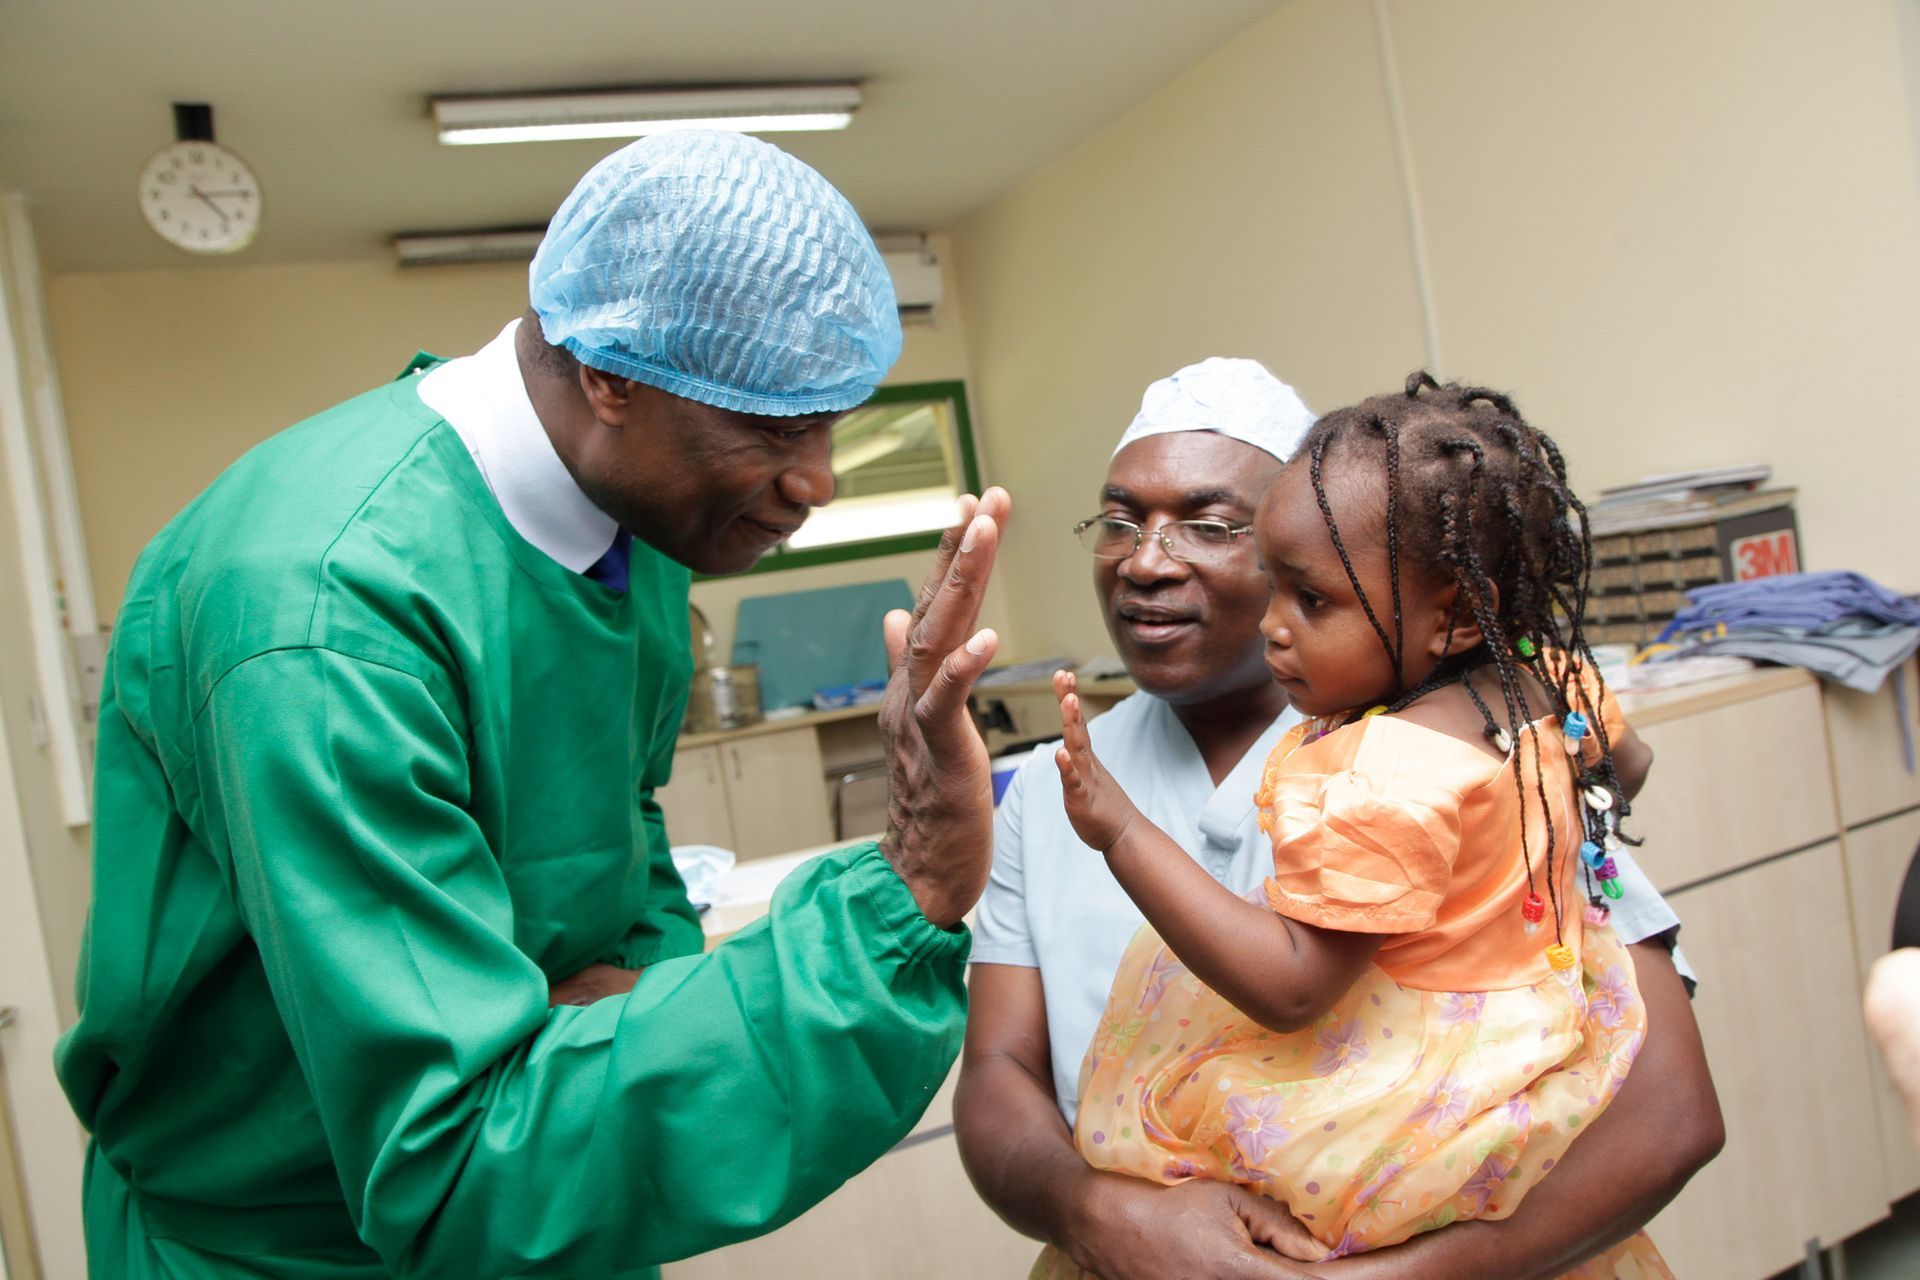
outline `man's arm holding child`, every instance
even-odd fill
[[[970,1017],[955,1110],[961,1156],[982,1198],[1019,1231],[1051,1242],[1104,1280],[1215,1280],[1220,1277],[1272,1280],[1318,1276],[1341,1280],[1479,1280],[1485,1276],[1548,1280],[1643,1227],[1719,1149],[1724,1139],[1719,1109],[1687,997],[1663,943],[1651,941],[1631,947],[1640,989],[1648,1004],[1649,1034],[1628,1080],[1609,1107],[1508,1218],[1459,1223],[1395,1247],[1327,1263],[1290,1264],[1256,1243],[1283,1207],[1230,1184],[1196,1181],[1172,1187],[1094,1170],[1080,1158],[1054,1101],[1039,970],[1008,965],[973,966]]]
[[[981,1198],[1016,1230],[1054,1245],[1094,1275],[1110,1280],[1309,1280],[1312,1273],[1263,1246],[1283,1233],[1301,1231],[1284,1206],[1231,1183],[1197,1180],[1173,1187],[1092,1168],[1082,1159],[1055,1101],[1043,989],[1039,969],[1009,964],[975,963],[970,976],[970,1013],[954,1107],[957,1140],[963,1162]]]

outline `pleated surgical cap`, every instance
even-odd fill
[[[601,161],[582,179],[554,216],[530,269],[530,298],[546,338],[591,367],[727,410],[784,416],[842,411],[864,403],[902,350],[893,284],[870,235],[850,203],[816,171],[767,142],[734,133],[700,130],[662,134],[637,141]]]
[[[1153,435],[1186,431],[1212,431],[1260,448],[1282,461],[1288,460],[1316,419],[1295,390],[1252,359],[1212,357],[1149,385],[1139,411],[1119,441],[1115,454],[1136,440]]]

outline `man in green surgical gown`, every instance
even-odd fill
[[[782,886],[769,917],[706,956],[652,794],[665,781],[688,689],[688,571],[738,572],[832,496],[829,429],[866,397],[900,351],[892,287],[853,209],[817,174],[764,142],[699,132],[637,142],[590,172],[556,216],[530,274],[532,309],[480,353],[446,363],[421,356],[404,376],[273,437],[241,459],[159,534],[140,559],[116,622],[99,729],[94,907],[79,982],[83,1015],[59,1049],[59,1076],[93,1138],[84,1197],[91,1268],[97,1277],[626,1276],[771,1229],[804,1211],[906,1133],[946,1073],[962,1034],[966,912],[984,885],[991,839],[985,756],[963,702],[994,641],[969,632],[1008,504],[1000,492],[964,505],[916,616],[888,619],[895,673],[883,715],[894,779],[889,837],[820,859]]]

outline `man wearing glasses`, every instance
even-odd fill
[[[1196,1180],[1171,1187],[1089,1168],[1071,1142],[1079,1069],[1123,952],[1143,917],[1095,853],[1068,826],[1051,751],[1041,749],[1014,778],[996,815],[994,873],[976,916],[968,1032],[955,1111],[960,1150],[979,1192],[1016,1230],[1053,1243],[1105,1280],[1342,1276],[1386,1279],[1555,1276],[1642,1226],[1720,1146],[1719,1116],[1690,1008],[1668,948],[1679,921],[1629,858],[1621,861],[1627,891],[1612,919],[1633,950],[1653,1031],[1620,1098],[1513,1216],[1431,1232],[1397,1248],[1303,1269],[1256,1244],[1263,1221],[1286,1210],[1234,1185]],[[1259,624],[1270,594],[1251,541],[1257,505],[1314,418],[1293,390],[1254,361],[1211,358],[1152,385],[1111,459],[1098,512],[1073,530],[1092,556],[1095,586],[1115,648],[1140,689],[1089,726],[1099,757],[1142,810],[1218,880],[1245,893],[1271,873],[1271,850],[1255,819],[1254,796],[1266,755],[1298,717],[1266,670]]]

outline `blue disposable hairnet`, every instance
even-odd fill
[[[842,411],[864,402],[901,352],[901,336],[892,281],[870,236],[850,203],[817,172],[771,144],[739,134],[698,129],[640,139],[601,161],[580,181],[553,219],[530,268],[530,298],[546,337],[592,367],[726,410],[781,416]]]

